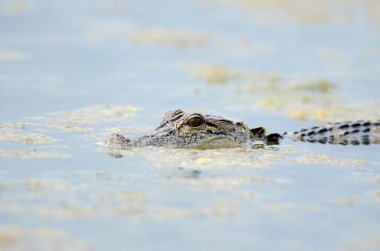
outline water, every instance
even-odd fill
[[[292,2],[271,4],[260,1],[224,1],[98,1],[5,1],[0,1],[0,216],[0,250],[204,250],[378,250],[380,237],[379,210],[380,190],[379,145],[363,146],[342,146],[300,143],[288,141],[273,149],[230,149],[208,150],[182,149],[131,149],[123,158],[115,159],[106,154],[98,145],[109,133],[117,131],[130,135],[137,135],[156,127],[165,111],[172,109],[194,110],[244,121],[252,127],[263,126],[270,132],[292,131],[324,121],[324,116],[296,120],[291,113],[303,107],[330,109],[336,120],[365,117],[378,119],[379,75],[380,65],[378,4],[374,1],[342,3],[332,1]],[[310,82],[322,80],[339,87],[325,93],[318,89],[308,90]],[[226,76],[224,71],[208,72],[209,66],[224,65],[224,70],[238,73]],[[267,97],[279,102],[280,108],[272,103],[264,107],[257,105]],[[228,78],[212,82],[206,80],[214,75]],[[308,85],[303,89],[294,88],[294,82]],[[306,97],[311,103],[298,103]],[[355,110],[364,108],[362,115]]]

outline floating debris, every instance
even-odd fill
[[[0,142],[10,142],[26,144],[54,144],[58,142],[58,140],[43,134],[37,133],[25,133],[24,130],[28,128],[30,125],[29,123],[15,123],[13,124],[0,124]]]
[[[205,45],[209,39],[209,36],[205,34],[186,32],[180,31],[182,32],[161,28],[152,28],[150,29],[144,29],[132,32],[128,37],[129,42],[136,45],[161,45],[165,46],[174,47],[178,49],[185,49],[195,47],[199,47]]]
[[[50,114],[46,117],[46,121],[49,127],[63,130],[73,132],[91,132],[93,128],[87,127],[83,127],[86,126],[109,123],[120,121],[134,117],[140,109],[140,108],[128,105],[122,106],[107,106],[109,105],[102,106],[92,106],[83,108],[75,111],[67,112],[59,112]]]
[[[7,158],[26,159],[59,159],[72,157],[70,155],[58,153],[48,152],[42,152],[38,151],[35,149],[27,151],[12,151],[8,150],[0,149],[0,158]]]
[[[84,242],[73,238],[68,236],[63,232],[59,229],[47,227],[31,228],[22,227],[15,225],[4,225],[0,227],[0,246],[2,250],[39,250],[44,251],[53,250],[68,251],[72,250],[85,251],[90,250],[89,246]]]
[[[210,86],[215,85],[223,85],[228,83],[229,82],[242,78],[242,73],[236,70],[234,70],[227,66],[222,64],[214,64],[216,65],[198,66],[193,66],[190,68],[193,73],[195,77],[205,82]]]

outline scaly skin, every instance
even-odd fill
[[[324,126],[319,126],[313,127],[309,129],[303,129],[290,135],[292,140],[299,141],[303,141],[313,143],[331,144],[335,144],[348,145],[346,144],[359,145],[380,144],[380,122],[378,121],[373,122],[369,121],[362,121],[352,121],[341,123],[330,123]]]
[[[112,134],[106,139],[104,144],[107,148],[124,149],[128,149],[134,147],[145,147],[149,146],[164,147],[200,147],[204,148],[227,147],[237,147],[245,145],[249,145],[253,142],[260,141],[268,145],[278,144],[281,139],[285,136],[290,136],[291,140],[336,144],[365,144],[380,144],[380,125],[379,121],[374,122],[366,121],[361,121],[342,123],[333,123],[323,126],[306,129],[291,134],[285,133],[281,135],[276,133],[267,135],[265,133],[265,129],[261,127],[249,129],[247,125],[242,122],[236,122],[220,117],[207,115],[203,115],[198,113],[186,113],[181,110],[174,110],[166,113],[163,118],[161,123],[155,130],[153,134],[145,135],[135,139],[128,139],[119,134]]]

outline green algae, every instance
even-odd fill
[[[0,158],[6,158],[27,159],[57,159],[68,158],[71,156],[70,155],[59,153],[50,152],[44,151],[38,151],[37,149],[22,151],[13,151],[2,149],[0,149]]]

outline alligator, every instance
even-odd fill
[[[255,141],[265,145],[278,145],[285,137],[295,141],[299,141],[324,144],[357,145],[361,145],[380,144],[380,120],[374,121],[363,121],[365,120],[331,123],[321,126],[317,126],[289,133],[286,132],[281,134],[277,133],[266,134],[266,130],[262,127],[250,128],[243,122],[234,122],[228,119],[222,117],[209,115],[203,115],[199,113],[186,113],[179,109],[175,110],[169,111],[163,116],[161,123],[152,134],[146,135],[133,139],[129,139],[120,134],[113,134],[107,137],[104,143],[104,147],[116,149],[128,149],[134,147],[145,147],[149,146],[162,147],[192,147],[209,148],[232,147],[251,147],[255,145]]]

